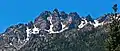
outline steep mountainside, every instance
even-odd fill
[[[82,17],[77,14],[77,12],[72,12],[68,14],[63,11],[59,11],[56,9],[54,9],[53,12],[47,11],[42,12],[34,21],[35,22],[30,21],[29,23],[25,24],[19,23],[21,24],[15,25],[13,25],[6,29],[6,31],[1,34],[0,35],[0,51],[33,51],[103,51],[105,50],[104,43],[105,40],[108,36],[109,27],[108,26],[110,22],[111,24],[111,16],[115,16],[112,13],[106,14],[102,16],[95,20],[89,15],[85,17]],[[119,14],[118,15],[119,17]]]

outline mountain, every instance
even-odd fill
[[[0,35],[0,51],[104,51],[105,49],[104,44],[105,40],[108,36],[109,30],[109,23],[111,23],[110,17],[114,15],[111,13],[106,14],[96,19],[91,19],[93,18],[89,15],[85,17],[80,16],[76,13],[78,12],[72,12],[68,14],[63,11],[59,11],[58,9],[54,9],[53,12],[49,11],[45,11],[40,14],[34,21],[34,22],[31,21],[26,24],[23,24],[21,23],[17,25],[13,25],[7,28],[6,31],[1,34]]]

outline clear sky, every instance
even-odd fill
[[[6,31],[4,30],[11,25],[17,24],[20,23],[26,23],[30,21],[30,20],[34,20],[42,11],[48,10],[52,11],[54,8],[58,8],[60,11],[64,11],[68,13],[71,12],[78,12],[80,16],[86,16],[87,14],[91,14],[93,18],[97,18],[99,16],[109,12],[109,13],[113,11],[111,7],[113,6],[113,4],[117,3],[119,6],[119,10],[120,8],[120,0],[0,0],[0,32]]]

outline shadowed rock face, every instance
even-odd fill
[[[107,37],[108,29],[107,25],[101,24],[99,24],[103,22],[105,23],[109,22],[109,21],[111,14],[108,14],[97,19],[97,24],[96,23],[94,19],[89,15],[87,17],[83,18],[80,17],[76,12],[72,12],[69,14],[68,14],[63,11],[61,12],[56,9],[52,13],[49,11],[42,12],[35,20],[34,22],[31,21],[27,24],[21,24],[10,26],[10,27],[6,29],[6,31],[1,34],[0,35],[0,51],[32,51],[89,51],[104,51],[104,49],[103,45],[104,41]],[[94,27],[98,24],[100,25],[98,26]],[[79,25],[81,26],[79,29]],[[28,33],[27,31],[28,29]]]

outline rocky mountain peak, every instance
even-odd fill
[[[28,49],[24,50],[22,50],[26,48],[30,49],[28,51],[31,49],[36,49],[36,48],[40,50],[42,49],[40,48],[44,49],[48,49],[47,48],[49,49],[49,44],[48,46],[47,43],[51,43],[49,42],[55,39],[58,39],[56,40],[54,41],[59,41],[60,36],[61,37],[66,38],[62,40],[68,42],[72,40],[71,38],[77,38],[77,36],[75,36],[80,34],[76,34],[75,33],[79,33],[81,34],[81,33],[85,34],[84,33],[90,32],[94,34],[97,29],[97,31],[101,30],[101,29],[104,25],[104,23],[109,23],[110,21],[110,16],[112,16],[112,14],[107,14],[103,16],[102,16],[95,20],[96,19],[91,19],[93,18],[89,15],[85,17],[84,18],[79,16],[77,12],[72,12],[68,14],[63,11],[58,11],[58,9],[54,9],[53,12],[49,11],[45,11],[40,14],[37,18],[36,17],[34,21],[35,22],[31,21],[26,24],[21,24],[21,23],[17,25],[13,25],[6,29],[6,31],[2,34],[0,34],[0,50],[3,49],[3,50],[7,48],[9,49],[11,48],[13,50],[21,50],[25,51]],[[102,32],[106,33],[107,32],[101,31],[100,32],[104,33]],[[74,33],[70,33],[72,30]],[[98,35],[100,34],[96,35],[94,36],[100,36]],[[84,35],[80,35],[83,36],[84,36]],[[64,40],[67,39],[69,40]],[[76,31],[73,31],[74,30]],[[33,44],[34,43],[36,44]]]

